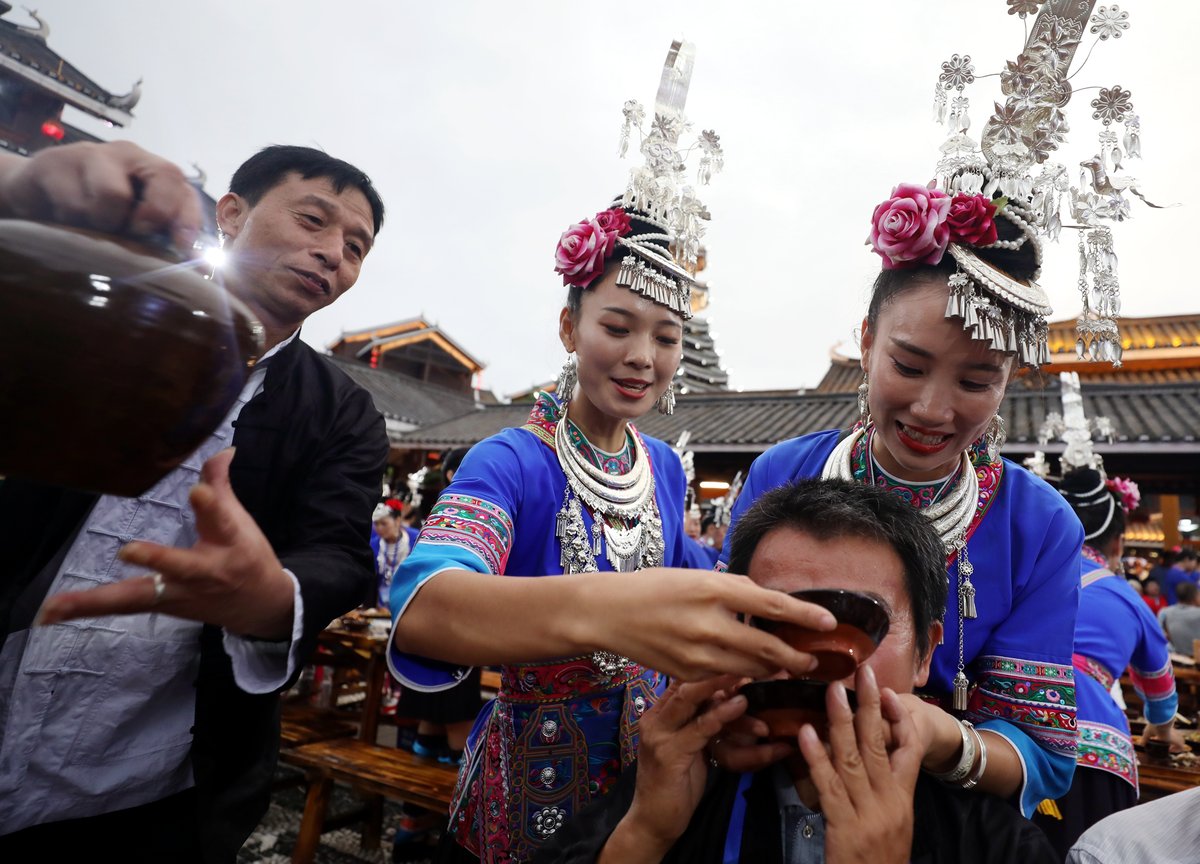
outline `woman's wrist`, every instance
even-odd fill
[[[931,716],[935,718],[932,735],[922,762],[922,768],[935,775],[949,773],[956,767],[970,745],[966,736],[965,727],[951,715],[931,704],[928,708]]]
[[[565,592],[549,616],[551,629],[556,635],[556,639],[565,643],[567,650],[563,653],[568,655],[584,654],[610,647],[611,635],[614,629],[606,618],[607,594],[612,588],[611,581],[599,578],[603,576],[611,577],[617,575],[610,573],[583,573],[571,575],[567,578],[552,580],[556,587]]]

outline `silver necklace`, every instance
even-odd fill
[[[655,483],[643,444],[637,436],[633,436],[633,465],[625,475],[609,475],[594,466],[573,446],[567,433],[567,418],[563,417],[555,428],[555,451],[566,480],[563,505],[556,517],[556,535],[561,545],[560,562],[565,573],[597,571],[595,559],[603,551],[614,571],[629,572],[643,567],[661,566],[665,550],[661,521],[655,499]],[[593,513],[593,522],[590,539],[583,520],[584,505]]]
[[[572,444],[567,433],[568,420],[564,413],[555,428],[555,451],[566,480],[563,505],[556,517],[556,537],[560,544],[560,564],[564,574],[599,571],[595,560],[602,550],[602,540],[607,559],[614,570],[621,572],[662,565],[665,553],[661,520],[656,503],[654,479],[643,444],[637,435],[631,435],[634,463],[625,475],[610,475],[594,467]],[[630,659],[609,651],[599,650],[592,653],[592,661],[602,674],[613,677],[630,665]],[[594,514],[590,543],[581,505],[586,505]]]
[[[921,511],[931,522],[941,541],[947,555],[955,555],[957,563],[959,628],[957,672],[953,682],[953,706],[955,711],[964,711],[967,707],[969,682],[965,674],[964,654],[965,620],[977,618],[976,591],[971,581],[973,567],[967,553],[966,535],[974,518],[978,500],[978,479],[968,453],[964,450],[958,479],[942,499]],[[827,459],[822,471],[822,479],[837,478],[853,482],[852,453],[859,439],[866,435],[866,428],[861,428],[840,442]]]

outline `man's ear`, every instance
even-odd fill
[[[219,230],[228,238],[235,238],[240,232],[250,210],[249,203],[241,196],[229,191],[219,199],[216,206],[216,215]]]
[[[935,621],[930,624],[928,643],[929,647],[914,673],[913,685],[914,689],[925,686],[928,681],[934,649],[941,642],[944,630],[942,621]]]
[[[571,311],[568,307],[564,306],[560,313],[559,325],[559,330],[560,340],[564,348],[568,353],[572,353],[576,350],[575,345],[575,321]]]

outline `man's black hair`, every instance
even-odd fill
[[[1197,594],[1197,585],[1190,582],[1180,582],[1175,588],[1176,597],[1179,603],[1191,603]]]
[[[741,574],[748,573],[751,560],[763,537],[775,528],[790,527],[821,541],[839,538],[862,538],[885,543],[896,552],[902,563],[918,653],[923,659],[930,649],[929,630],[932,622],[943,619],[947,596],[946,558],[942,543],[927,519],[917,510],[894,495],[877,488],[847,481],[810,479],[779,487],[764,494],[739,519],[732,534],[729,570]]]
[[[290,173],[297,173],[304,179],[322,178],[327,180],[339,194],[349,187],[357,188],[366,197],[373,215],[374,236],[378,234],[384,219],[384,204],[368,176],[362,171],[349,163],[331,156],[315,148],[291,145],[272,145],[263,149],[245,161],[235,172],[230,183],[230,191],[244,198],[253,206],[272,189],[281,183]]]

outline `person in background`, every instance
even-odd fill
[[[715,549],[700,538],[700,526],[707,517],[701,517],[699,508],[693,505],[685,518],[685,530],[690,530],[689,522],[695,522],[695,535],[688,533],[684,541],[684,554],[688,567],[696,569],[710,570],[714,568],[719,554],[719,548]]]
[[[1040,804],[1033,820],[1044,830],[1061,859],[1086,828],[1112,813],[1136,804],[1138,792],[1137,760],[1127,718],[1108,692],[1127,667],[1133,686],[1143,702],[1147,721],[1146,738],[1167,741],[1174,750],[1187,749],[1174,724],[1178,698],[1166,641],[1150,609],[1114,569],[1120,567],[1127,513],[1137,508],[1141,496],[1135,484],[1125,478],[1107,478],[1100,469],[1087,467],[1066,472],[1059,490],[1082,524],[1086,538],[1080,556],[1081,590],[1075,629],[1073,664],[1075,672],[1079,741],[1075,774],[1067,794]]]
[[[746,774],[710,766],[706,751],[712,739],[747,710],[746,697],[736,693],[737,678],[726,676],[691,684],[673,683],[660,703],[643,717],[641,748],[636,766],[624,774],[611,795],[588,808],[540,853],[534,864],[735,864],[790,864],[796,862],[1047,864],[1060,861],[1039,830],[1002,799],[944,783],[919,770],[923,745],[911,715],[911,691],[928,677],[933,648],[940,640],[947,593],[942,546],[928,521],[896,496],[875,488],[839,480],[809,480],[772,489],[741,515],[732,537],[731,568],[748,574],[755,583],[772,590],[839,589],[870,593],[890,611],[890,629],[874,653],[851,678],[831,684],[826,695],[827,729],[805,724],[796,740],[757,745],[768,755],[763,768]],[[973,785],[983,771],[972,731],[972,755],[961,785]],[[856,689],[857,710],[852,712],[846,691]]]
[[[1155,562],[1146,578],[1158,583],[1158,587],[1162,590],[1164,597],[1166,590],[1166,573],[1176,561],[1182,551],[1182,546],[1173,546],[1167,550],[1163,550],[1162,556]]]
[[[1198,559],[1197,553],[1192,548],[1183,548],[1179,553],[1174,563],[1167,571],[1165,578],[1164,592],[1169,606],[1178,603],[1178,586],[1185,583],[1196,584]]]
[[[1158,612],[1158,620],[1167,636],[1174,651],[1189,657],[1193,656],[1195,639],[1200,639],[1200,590],[1196,585],[1189,582],[1180,582],[1176,588],[1178,602]]]
[[[1162,595],[1162,590],[1160,585],[1157,581],[1148,578],[1145,582],[1141,584],[1142,591],[1141,592],[1142,599],[1154,614],[1157,616],[1160,611],[1168,607],[1167,599]]]
[[[707,546],[715,550],[718,555],[723,547],[727,526],[716,521],[714,514],[710,513],[701,520],[701,532],[700,541]]]
[[[240,165],[215,210],[228,261],[220,270],[226,290],[246,304],[263,327],[264,349],[228,416],[191,457],[137,499],[87,494],[9,478],[0,485],[0,630],[0,861],[113,859],[128,862],[231,862],[268,807],[279,743],[280,694],[296,679],[328,621],[360,604],[374,582],[368,533],[389,447],[382,419],[367,391],[298,338],[304,320],[351,290],[381,228],[385,207],[368,177],[356,167],[313,148],[271,145]],[[127,230],[143,238],[168,232],[187,251],[201,217],[195,193],[179,169],[127,142],[73,144],[44,150],[27,159],[0,153],[0,216],[65,220],[102,231]]]
[[[374,554],[377,579],[375,590],[369,599],[368,605],[386,610],[394,575],[411,550],[410,536],[402,521],[405,505],[397,499],[391,498],[378,503],[372,515],[373,523],[371,547]]]

